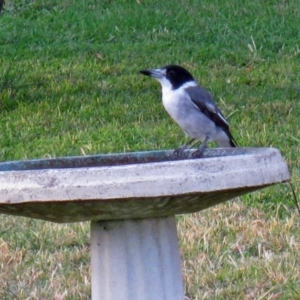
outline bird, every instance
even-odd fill
[[[185,150],[196,141],[201,141],[200,145],[196,151],[191,154],[195,158],[201,157],[209,142],[214,141],[221,147],[237,147],[237,144],[229,129],[229,124],[220,110],[215,103],[211,94],[198,83],[190,72],[182,66],[171,64],[160,68],[139,70],[141,74],[155,78],[161,84],[162,90],[162,102],[164,107],[173,120],[181,127],[187,136],[192,137],[188,142],[174,151],[174,156],[182,156]]]

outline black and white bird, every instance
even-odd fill
[[[196,139],[202,142],[199,148],[191,155],[194,157],[200,157],[205,149],[208,142],[215,141],[221,147],[236,147],[237,144],[230,132],[228,122],[218,108],[209,92],[203,88],[196,82],[191,73],[181,66],[175,65],[167,65],[158,69],[153,69],[141,70],[140,73],[154,78],[159,81],[162,87],[162,101],[166,110],[172,118],[184,131],[192,139],[187,143],[174,151],[174,155],[181,156],[184,150],[188,148]]]

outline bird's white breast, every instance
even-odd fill
[[[172,118],[176,121],[178,121],[178,118],[183,115],[182,108],[187,105],[190,101],[185,93],[185,89],[189,87],[193,87],[198,85],[195,81],[191,81],[186,83],[179,88],[175,90],[173,90],[171,85],[162,85],[162,101],[165,108]]]

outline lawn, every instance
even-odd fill
[[[60,0],[6,0],[0,21],[0,161],[23,159],[176,148],[186,141],[182,132],[162,108],[160,84],[137,73],[141,69],[158,67],[171,63],[181,64],[190,70],[200,83],[212,93],[220,108],[229,121],[232,134],[242,147],[274,147],[279,149],[289,165],[296,192],[299,198],[300,162],[300,79],[300,43],[299,24],[300,6],[298,0],[252,0],[154,1],[146,0],[126,1]],[[179,235],[182,253],[186,293],[192,300],[209,299],[300,299],[300,224],[289,186],[278,185],[192,215],[178,217]],[[0,215],[0,299],[90,299],[89,223],[58,225],[37,220]]]

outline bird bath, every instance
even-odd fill
[[[218,148],[207,149],[202,159],[189,159],[190,152],[186,152],[184,157],[180,160],[173,158],[172,151],[156,151],[77,157],[6,162],[0,164],[0,213],[34,218],[61,223],[91,221],[91,268],[92,300],[184,300],[184,294],[176,227],[175,215],[196,212],[233,198],[271,185],[289,180],[290,176],[287,165],[276,148]]]

